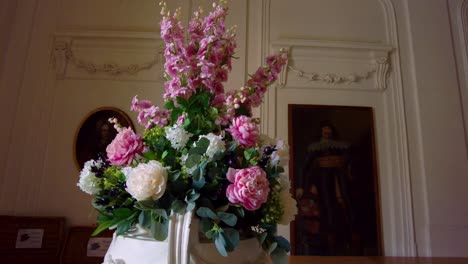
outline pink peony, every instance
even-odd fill
[[[140,136],[135,134],[131,128],[123,128],[117,135],[113,141],[107,146],[106,150],[108,159],[111,164],[121,166],[132,164],[131,163],[136,153],[141,153],[143,149],[143,144]]]
[[[229,129],[225,129],[234,137],[234,139],[242,145],[247,147],[251,147],[255,145],[258,137],[259,133],[258,127],[252,121],[249,117],[243,115],[235,118],[234,119]]]
[[[240,203],[248,210],[253,211],[259,209],[267,200],[270,189],[268,180],[264,170],[257,166],[253,166],[248,168],[238,170],[229,168],[227,175],[227,179],[232,183],[227,187],[226,194],[229,201],[233,203]]]

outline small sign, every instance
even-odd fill
[[[44,231],[44,229],[19,229],[17,234],[16,247],[17,248],[40,248],[42,247],[42,243]]]
[[[104,257],[112,241],[112,237],[93,237],[88,240],[87,249],[87,256],[90,257]]]

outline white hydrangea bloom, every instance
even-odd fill
[[[289,163],[289,147],[287,143],[283,140],[281,139],[276,139],[276,140],[272,138],[267,135],[264,134],[260,136],[260,143],[262,146],[262,152],[265,147],[274,145],[276,149],[276,151],[275,151],[271,154],[270,159],[271,164],[278,165],[284,167],[288,165]]]
[[[82,191],[91,195],[93,195],[97,194],[98,190],[97,184],[96,183],[97,179],[95,173],[92,172],[91,169],[92,166],[97,166],[98,168],[103,164],[98,161],[92,160],[90,160],[85,163],[83,168],[80,174],[80,178],[78,183],[77,184]]]
[[[277,139],[275,145],[277,150],[273,152],[270,158],[271,158],[271,163],[273,164],[277,164],[283,167],[288,165],[289,163],[289,147],[287,143],[283,140],[281,139]]]
[[[190,138],[190,137],[194,135],[190,133],[185,130],[182,125],[175,124],[174,126],[166,128],[166,138],[171,142],[171,146],[175,149],[179,150],[183,148],[187,143]]]
[[[210,142],[206,152],[207,157],[211,159],[218,151],[222,151],[221,152],[225,151],[225,141],[224,143],[223,138],[220,134],[219,136],[212,133],[208,133],[210,134],[200,136],[200,138],[207,138]]]
[[[128,166],[121,168],[121,171],[125,176],[127,179],[129,174],[133,168],[129,166]]]
[[[292,221],[293,221],[298,212],[296,200],[291,196],[290,191],[290,187],[291,187],[289,179],[287,175],[285,174],[280,174],[280,176],[278,180],[280,184],[281,188],[280,195],[280,202],[284,210],[284,212],[280,219],[278,223],[283,225],[287,225]]]

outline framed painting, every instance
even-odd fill
[[[112,124],[108,122],[109,118],[116,118],[123,127],[131,127],[134,131],[134,126],[128,115],[123,111],[117,108],[111,107],[103,107],[94,110],[85,117],[79,126],[75,137],[74,152],[75,162],[78,169],[81,170],[85,162],[91,159],[96,159],[101,156],[106,154],[106,147],[115,137],[117,133]]]
[[[378,179],[376,163],[373,109],[369,107],[330,106],[316,105],[305,105],[291,104],[289,108],[289,140],[291,151],[290,173],[295,196],[298,204],[298,214],[291,226],[292,254],[297,255],[381,255],[381,235]]]

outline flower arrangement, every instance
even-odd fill
[[[281,140],[275,140],[259,133],[259,120],[252,117],[252,108],[259,106],[268,86],[274,82],[287,60],[287,54],[283,52],[266,58],[266,66],[258,68],[242,88],[225,92],[223,83],[227,80],[236,45],[234,29],[225,29],[225,19],[228,9],[225,1],[213,5],[213,10],[203,18],[201,9],[194,13],[194,18],[189,22],[187,36],[180,20],[180,8],[171,13],[162,2],[161,36],[165,43],[165,104],[163,108],[153,105],[150,101],[133,98],[131,110],[138,113],[138,121],[145,129],[142,135],[136,134],[132,129],[120,126],[116,119],[110,119],[118,133],[106,150],[108,156],[86,162],[77,185],[85,192],[94,196],[93,205],[99,213],[96,234],[108,228],[116,228],[117,235],[124,234],[137,224],[149,230],[155,239],[164,240],[168,234],[169,215],[193,210],[200,221],[201,232],[209,239],[213,240],[220,254],[225,255],[235,249],[241,237],[257,237],[265,250],[269,252],[286,252],[290,250],[289,242],[276,234],[276,224],[289,224],[297,212],[296,203],[289,193],[290,185],[283,167],[288,163],[288,146]]]

